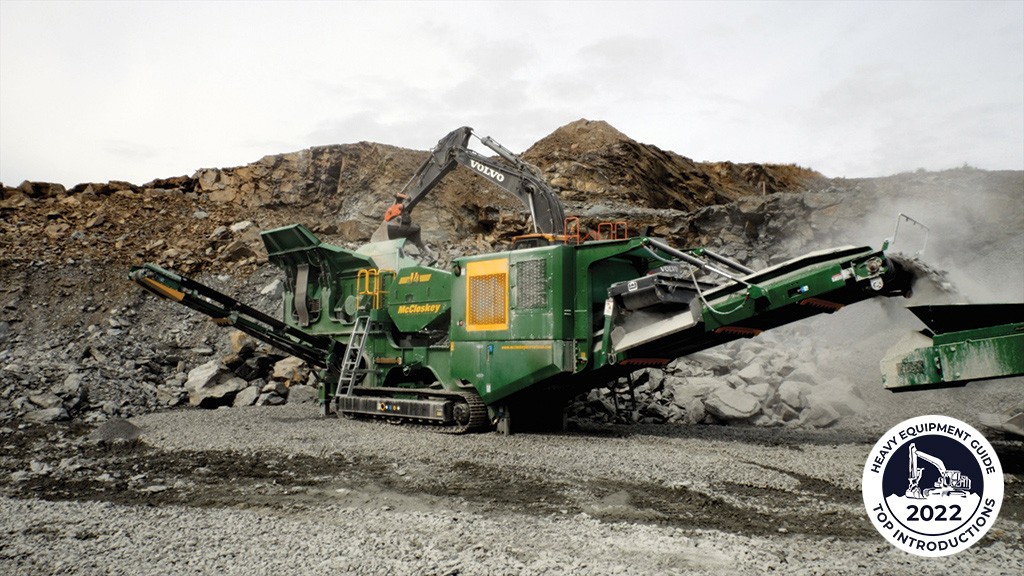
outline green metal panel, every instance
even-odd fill
[[[566,263],[572,254],[571,248],[560,245],[510,252],[510,311],[509,328],[506,338],[527,340],[560,339],[571,338],[573,317],[570,309],[566,309],[566,303],[572,298],[574,277],[566,273]]]
[[[644,238],[633,238],[628,240],[592,242],[575,246],[573,273],[576,279],[574,310],[576,321],[575,335],[577,339],[590,339],[594,331],[594,311],[601,308],[607,296],[607,289],[612,283],[633,279],[644,274],[651,269],[653,260],[644,248]]]
[[[1024,374],[1024,333],[993,338],[987,338],[921,347],[908,352],[899,357],[883,359],[883,382],[886,388],[897,390],[912,388],[955,386],[971,381],[1014,376]]]
[[[574,329],[576,320],[574,306],[576,280],[572,263],[577,247],[559,244],[456,260],[455,267],[462,272],[453,279],[451,328],[452,350],[452,373],[454,377],[473,384],[486,402],[493,403],[541,381],[565,372],[571,372],[576,368]],[[471,263],[492,260],[496,258],[508,258],[508,327],[503,330],[467,330],[467,268]]]
[[[706,305],[702,307],[701,316],[707,331],[712,331],[720,327],[732,325],[751,317],[758,313],[783,307],[812,297],[821,296],[845,285],[845,280],[840,262],[830,261],[815,265],[777,277],[757,282],[752,291],[744,290],[718,302],[713,302],[713,310]]]
[[[750,285],[743,289],[734,286],[732,294],[725,297],[718,296],[718,290],[705,294],[715,310],[702,305],[700,318],[708,331],[739,323],[746,319],[821,296],[826,300],[833,294],[849,286],[851,282],[867,282],[873,278],[880,282],[880,277],[890,272],[892,264],[882,253],[863,247],[816,253],[799,258],[750,276],[745,279]]]
[[[891,389],[910,387],[930,386],[943,381],[938,349],[932,347],[933,341],[924,334],[912,333],[906,337],[899,347],[902,352],[896,353],[890,352],[881,362],[884,386]]]
[[[403,387],[414,386],[425,387],[437,380],[446,390],[459,390],[458,381],[452,377],[450,366],[452,353],[448,347],[436,348],[421,346],[403,348],[396,346],[386,337],[376,337],[368,341],[365,353],[370,370],[361,386],[376,386]]]
[[[283,297],[285,322],[312,334],[329,335],[347,335],[351,329],[352,315],[345,310],[346,300],[356,294],[356,277],[358,270],[376,267],[373,261],[363,255],[321,242],[304,226],[296,224],[263,232],[262,239],[268,250],[268,260],[282,270],[285,280],[285,289]],[[312,313],[310,326],[299,326],[295,310],[295,292],[300,266],[307,266],[309,270],[307,281],[306,298],[308,308]]]
[[[1019,334],[975,340],[968,339],[958,343],[944,344],[938,346],[944,380],[955,381],[972,380],[1024,374],[1024,332]]]
[[[451,331],[454,376],[473,383],[486,398],[502,397],[561,372],[576,372],[586,366],[594,332],[594,317],[602,321],[601,313],[609,284],[637,277],[649,270],[652,260],[642,248],[642,240],[636,239],[628,241],[596,242],[579,245],[560,244],[459,259],[453,265],[461,272],[453,279]],[[509,322],[505,330],[467,330],[467,265],[497,259],[508,258]],[[492,392],[485,392],[488,384]]]
[[[589,357],[588,352],[594,349],[594,334],[605,327],[604,304],[608,296],[608,287],[614,283],[631,280],[643,275],[661,264],[652,257],[645,247],[645,238],[640,237],[619,241],[592,242],[574,247],[573,275],[576,279],[576,288],[574,296],[574,306],[575,336],[577,343],[579,370],[585,366],[592,370],[605,366],[607,359],[602,351],[594,357]]]
[[[298,250],[304,250],[319,245],[320,241],[305,227],[300,224],[291,225],[265,231],[261,235],[262,239],[269,255],[281,255]]]
[[[571,277],[566,276],[564,263],[567,247],[558,245],[457,259],[453,266],[458,272],[452,282],[452,316],[451,333],[453,341],[490,341],[561,338],[566,331],[566,326],[571,324],[571,318],[567,318],[563,310],[567,292],[571,293]],[[469,325],[468,270],[474,263],[484,263],[498,260],[507,261],[507,291],[506,295],[507,321],[505,329],[474,329]],[[567,282],[570,289],[566,290]]]
[[[1024,375],[1024,304],[980,304],[976,305],[934,305],[909,307],[929,328],[928,332],[911,334],[891,350],[881,362],[884,387],[897,391],[962,385],[968,381]]]
[[[417,332],[442,319],[447,319],[447,314],[450,308],[451,296],[452,276],[449,272],[428,267],[417,266],[401,269],[388,284],[387,307],[390,317],[400,332]]]
[[[451,370],[454,377],[472,384],[486,403],[490,404],[501,400],[538,382],[563,372],[572,370],[571,359],[572,352],[571,344],[555,340],[507,340],[501,341],[452,342]]]

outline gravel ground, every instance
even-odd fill
[[[0,484],[0,574],[198,573],[521,574],[845,574],[915,574],[928,573],[1019,574],[1024,567],[1024,497],[1023,442],[1006,439],[996,443],[1008,472],[1006,498],[998,521],[978,546],[954,556],[935,560],[910,556],[887,545],[869,524],[860,502],[859,479],[873,436],[839,430],[807,431],[708,426],[610,426],[549,435],[442,435],[411,427],[342,419],[318,419],[310,405],[213,410],[179,410],[133,418],[142,431],[139,441],[96,445],[86,438],[87,429],[30,427],[4,431],[5,454]]]

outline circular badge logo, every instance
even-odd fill
[[[892,428],[881,437],[870,452],[863,472],[862,489],[865,507],[874,526],[891,544],[911,554],[933,557],[950,555],[967,549],[981,538],[994,523],[1002,502],[1004,486],[1001,464],[990,443],[973,427],[956,419],[939,415],[931,415],[909,419]]]

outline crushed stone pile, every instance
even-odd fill
[[[833,353],[804,335],[788,333],[784,344],[776,335],[768,334],[750,341],[736,341],[675,360],[663,368],[645,368],[576,399],[569,407],[570,418],[600,422],[706,424],[746,423],[751,425],[820,428],[834,426],[842,417],[862,413],[867,407],[854,381],[846,376],[824,373],[820,367],[823,355]]]

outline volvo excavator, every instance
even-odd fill
[[[556,428],[563,424],[564,407],[571,398],[645,366],[664,367],[673,359],[874,297],[906,295],[914,278],[882,250],[850,246],[817,251],[758,271],[704,248],[678,249],[657,238],[631,235],[622,223],[609,223],[599,239],[581,233],[578,219],[567,218],[558,196],[535,168],[490,138],[480,139],[498,158],[486,157],[467,148],[473,130],[464,126],[443,137],[389,208],[370,242],[355,251],[323,243],[300,223],[261,233],[271,262],[284,273],[284,319],[274,318],[196,281],[150,263],[133,269],[129,277],[151,292],[194,309],[302,359],[317,369],[321,413],[411,422],[454,433],[497,428],[503,434],[518,429]],[[442,178],[459,164],[518,198],[530,212],[533,232],[502,251],[454,258],[447,267],[433,267],[421,257],[423,245],[411,212]]]
[[[439,184],[446,175],[459,165],[464,166],[515,196],[529,209],[534,235],[550,236],[562,231],[565,218],[564,209],[558,196],[544,179],[538,169],[526,162],[490,137],[478,138],[480,142],[498,154],[502,161],[491,159],[469,148],[470,137],[476,137],[471,128],[461,127],[451,132],[438,142],[427,159],[410,179],[404,188],[395,195],[395,203],[386,210],[383,221],[370,239],[375,242],[407,238],[422,248],[419,227],[412,223],[411,214],[416,205]]]

